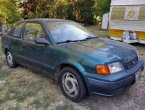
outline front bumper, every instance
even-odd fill
[[[127,70],[114,74],[107,76],[102,76],[98,78],[100,79],[96,78],[89,77],[85,80],[87,80],[87,84],[86,82],[89,92],[94,95],[113,96],[121,93],[122,93],[122,92],[135,83],[135,73],[141,69],[142,71],[144,68],[144,64],[143,60],[139,59],[138,63],[133,67]]]

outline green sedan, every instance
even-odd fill
[[[107,39],[97,37],[88,31],[80,25],[72,21],[59,19],[28,19],[30,20],[25,20],[18,23],[12,28],[10,32],[2,37],[2,49],[6,56],[7,63],[12,69],[18,65],[22,65],[35,71],[49,75],[51,77],[57,81],[59,85],[61,90],[66,97],[75,102],[79,101],[86,96],[87,93],[94,95],[113,96],[123,92],[127,88],[134,84],[141,76],[141,72],[144,68],[144,63],[142,59],[138,55],[136,48],[127,44]]]

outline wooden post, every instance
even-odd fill
[[[8,25],[4,24],[2,26],[2,35],[6,34],[7,30],[7,26]]]

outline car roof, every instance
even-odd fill
[[[48,22],[71,22],[71,20],[60,19],[50,18],[37,18],[33,19],[26,19],[18,22],[14,25],[12,29],[17,25],[24,22],[39,22],[43,23]]]
[[[60,19],[50,18],[38,18],[34,19],[30,19],[22,20],[28,22],[32,21],[43,22],[67,22],[71,20]]]

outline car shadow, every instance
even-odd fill
[[[131,44],[130,45],[137,47],[145,48],[145,44],[135,43]]]

